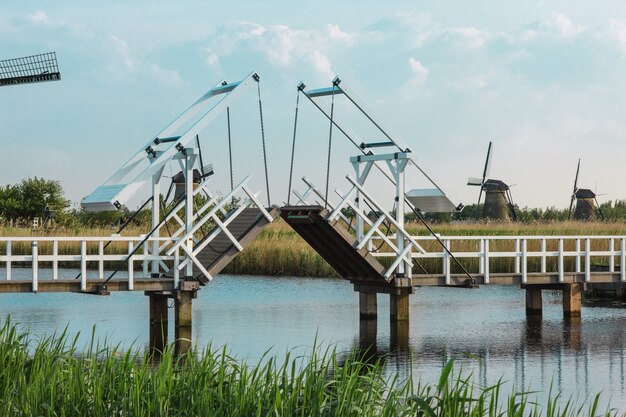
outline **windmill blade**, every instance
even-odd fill
[[[570,220],[572,212],[574,202],[575,198],[575,193],[572,193],[571,198],[570,204],[568,212],[568,220]]]
[[[577,183],[579,174],[580,166],[580,159],[579,157],[577,168],[575,179],[574,183],[573,194],[575,194],[578,188],[577,187]]]
[[[469,177],[468,180],[467,185],[472,186],[482,186],[483,182],[480,178],[473,177]]]
[[[479,208],[482,195],[482,190],[483,192],[482,185],[479,192],[479,195],[478,200],[475,212],[475,218],[478,219],[479,217]]]
[[[486,159],[483,174],[482,183],[484,183],[488,176],[490,171],[491,162],[492,148],[492,142],[490,141],[489,143],[487,156]]]
[[[517,216],[516,207],[512,199],[512,195],[510,189],[506,191],[505,197],[507,205],[510,215],[513,220],[513,221],[517,221]]]

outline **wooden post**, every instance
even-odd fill
[[[581,307],[582,291],[583,283],[573,283],[571,284],[565,284],[562,291],[563,295],[563,313],[565,317],[579,317],[581,314]]]
[[[360,320],[368,319],[377,319],[377,292],[369,292],[359,291],[359,304]]]
[[[177,291],[175,298],[175,355],[181,355],[190,350],[192,341],[192,305],[193,291]]]
[[[404,288],[401,289],[397,289],[397,292],[390,294],[390,316],[391,322],[402,321],[409,321],[409,290]]]
[[[540,289],[534,288],[527,286],[525,291],[526,293],[526,315],[542,315],[542,290]]]
[[[149,307],[150,321],[149,348],[152,354],[158,355],[163,352],[168,340],[168,296],[161,294],[146,293],[149,297]]]

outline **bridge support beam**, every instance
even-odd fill
[[[562,291],[563,297],[562,303],[563,307],[563,313],[565,317],[581,317],[581,311],[583,283],[573,283],[571,284],[565,284]]]
[[[525,290],[526,296],[526,315],[530,316],[542,315],[542,292],[541,288],[532,288],[532,286],[527,286]]]
[[[390,293],[390,318],[391,322],[405,321],[409,321],[409,300],[410,288],[398,288],[395,292]]]
[[[192,345],[192,300],[196,295],[195,291],[177,291],[174,298],[175,302],[175,344],[174,348],[176,356],[184,354],[190,350]]]
[[[377,318],[377,293],[375,292],[359,291],[359,311],[361,320],[372,320]]]
[[[149,298],[149,348],[152,353],[157,356],[161,354],[167,344],[168,338],[168,303],[169,295],[165,294],[162,292],[146,292]]]

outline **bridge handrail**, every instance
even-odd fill
[[[585,282],[591,282],[592,257],[609,257],[608,272],[617,274],[615,258],[619,258],[619,273],[621,282],[626,282],[626,236],[620,235],[592,235],[580,236],[572,235],[558,236],[530,235],[528,236],[439,236],[454,257],[468,259],[475,258],[479,260],[479,273],[484,275],[484,282],[489,283],[489,272],[490,259],[497,258],[514,258],[514,269],[511,273],[517,275],[521,275],[522,283],[526,283],[528,276],[528,258],[541,258],[540,273],[547,273],[547,258],[557,258],[557,266],[556,271],[559,282],[564,282],[564,273],[585,273]],[[450,284],[450,262],[451,256],[443,248],[431,252],[419,253],[411,253],[412,258],[419,259],[443,259],[442,272],[446,279],[446,284]],[[455,249],[450,246],[454,242],[476,242],[480,244],[479,250],[469,250]],[[490,243],[498,240],[513,241],[515,246],[513,250],[496,248],[490,249]],[[565,257],[575,257],[575,266],[573,271],[566,271]],[[395,251],[371,253],[378,257],[396,257]],[[592,249],[592,242],[599,241],[608,243],[608,248],[598,248]],[[528,242],[537,242],[541,245],[539,250],[528,251]],[[416,236],[416,241],[434,241],[435,237],[427,236]],[[565,250],[565,242],[575,243],[574,250]],[[548,243],[557,244],[557,249],[547,250]],[[620,243],[616,249],[616,241]]]
[[[370,205],[374,207],[380,215],[377,220],[372,223],[366,219],[367,215],[360,210],[355,210],[356,215],[365,220],[372,227],[360,240],[357,236],[357,249],[363,248],[377,233],[393,249],[396,258],[384,274],[385,278],[389,278],[397,266],[404,261],[410,270],[413,265],[411,254],[413,246],[418,252],[423,253],[423,249],[397,221],[384,210],[380,204],[367,193],[365,189],[349,176],[345,176],[352,185],[352,187],[343,197],[340,202],[331,213],[327,216],[327,220],[331,221],[338,217],[342,214],[341,210],[347,206],[353,207],[350,201],[351,196],[359,191],[359,198],[369,201]],[[385,235],[379,228],[385,220],[389,221],[392,225],[396,227],[396,231],[400,232],[407,241],[407,245],[402,248],[391,243],[391,241],[386,239]]]
[[[517,240],[521,239],[534,240],[542,240],[540,239],[552,240],[565,239],[563,240],[582,239],[602,240],[611,239],[619,239],[626,238],[626,235],[485,235],[481,236],[473,235],[438,235],[439,239],[462,240]],[[417,240],[437,240],[433,235],[412,235],[413,238]]]
[[[144,239],[145,235],[137,236],[100,236],[78,237],[74,236],[56,237],[17,236],[7,237],[0,237],[0,243],[4,243],[4,254],[0,255],[0,263],[4,263],[5,275],[4,279],[8,281],[12,280],[12,264],[15,262],[30,263],[32,270],[32,291],[36,292],[38,288],[40,262],[52,263],[52,280],[59,280],[59,262],[80,262],[81,291],[87,291],[88,272],[87,262],[98,262],[97,280],[104,282],[105,263],[112,262],[128,261],[127,277],[129,290],[133,290],[135,262],[142,262],[143,276],[149,276],[148,265],[151,261],[159,261],[167,269],[164,261],[175,261],[175,256],[154,255],[149,253],[149,243],[166,240],[166,237],[149,237],[143,242],[143,253],[133,253],[136,242],[140,242]],[[126,250],[120,253],[105,253],[105,242],[115,242],[126,243]],[[23,253],[15,254],[13,244],[20,242],[30,242],[30,250],[26,249]],[[72,245],[71,248],[79,251],[59,254],[59,245],[63,243],[80,243],[80,245]],[[39,246],[42,242],[52,244],[52,254],[39,254]],[[88,244],[97,244],[97,253],[88,253]]]
[[[235,247],[240,251],[244,249],[239,242],[228,229],[227,225],[241,213],[245,208],[255,204],[266,219],[273,222],[273,218],[258,199],[256,195],[246,185],[251,177],[247,176],[225,196],[221,199],[215,202],[215,204],[208,212],[198,219],[189,231],[179,238],[172,237],[172,246],[167,249],[166,254],[172,257],[180,248],[186,255],[186,259],[174,266],[175,274],[190,263],[196,266],[209,281],[213,278],[197,257],[198,251],[208,244],[222,232],[226,235]],[[194,238],[194,234],[208,221],[213,221],[217,228],[208,236],[204,238],[200,246],[199,250],[190,249],[185,243]],[[220,220],[217,215],[219,211],[223,212],[224,206],[242,191],[247,197],[226,219]],[[204,210],[208,209],[208,202],[198,213],[194,220],[202,214]]]

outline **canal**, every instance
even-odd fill
[[[624,350],[626,339],[626,310],[614,303],[601,306],[586,300],[582,320],[563,320],[559,292],[545,292],[543,319],[529,321],[525,316],[525,292],[515,287],[484,286],[479,289],[421,287],[410,299],[410,320],[408,340],[391,336],[388,314],[388,296],[379,295],[379,316],[375,336],[365,343],[374,343],[376,352],[385,361],[386,373],[427,383],[436,383],[442,367],[451,358],[455,358],[458,370],[472,377],[478,385],[491,385],[502,379],[507,394],[513,389],[539,392],[536,397],[543,405],[550,389],[562,391],[564,399],[573,398],[579,402],[601,391],[604,405],[610,398],[611,406],[626,410],[626,356]],[[344,356],[365,344],[359,340],[358,295],[347,281],[334,279],[220,275],[199,293],[193,307],[195,344],[199,346],[226,347],[238,358],[256,361],[267,351],[280,357],[288,350],[304,353],[316,343],[323,348],[331,346]],[[38,337],[67,327],[71,336],[81,332],[80,343],[88,343],[94,325],[98,340],[144,350],[148,340],[148,298],[138,291],[101,296],[62,293],[28,294],[1,294],[0,313],[30,328],[32,335]],[[28,271],[14,270],[17,276]]]

